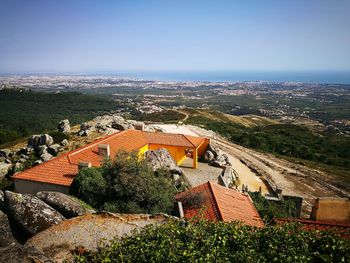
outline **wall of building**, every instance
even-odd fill
[[[55,191],[67,194],[69,193],[69,187],[65,186],[50,184],[25,180],[16,179],[14,182],[15,187],[15,191],[21,193],[35,194],[40,191]]]
[[[206,151],[210,143],[210,139],[206,138],[205,137],[205,141],[198,147],[198,156],[200,156],[204,155],[204,154]]]
[[[144,156],[144,153],[149,150],[148,144],[146,144],[146,145],[139,149],[139,154],[138,152],[139,156],[140,157]]]
[[[323,199],[316,199],[311,214],[311,219],[316,220],[324,220],[337,221],[341,222],[342,221],[346,221],[350,220],[350,203],[349,199],[345,198],[329,198],[325,199],[321,198]]]
[[[186,155],[186,149],[189,149],[185,147],[176,146],[172,146],[156,144],[149,144],[148,148],[150,149],[148,150],[156,150],[162,148],[166,148],[174,159],[178,166],[179,165],[180,165],[183,160],[185,159]]]

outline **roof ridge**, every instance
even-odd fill
[[[219,219],[224,220],[223,215],[223,213],[222,213],[217,201],[216,198],[215,194],[213,190],[212,182],[208,181],[209,188],[212,194],[210,196],[214,197],[213,198],[213,204],[216,209],[214,209],[217,214],[218,214],[219,218]]]

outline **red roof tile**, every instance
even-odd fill
[[[189,190],[176,195],[176,200],[181,201],[183,204],[184,214],[185,218],[191,218],[202,213],[204,218],[215,221],[221,220],[225,222],[240,221],[247,225],[261,227],[265,226],[250,198],[247,194],[215,184],[208,182],[207,183],[200,185]]]
[[[301,224],[303,230],[311,230],[328,231],[333,233],[343,238],[350,239],[350,223],[345,222],[345,223],[341,222],[329,221],[319,221],[303,219],[289,218],[277,218],[273,220],[278,224],[292,223],[292,222]]]
[[[135,130],[128,130],[122,132],[116,133],[97,140],[83,147],[57,157],[47,162],[24,171],[13,176],[12,178],[16,180],[20,179],[60,185],[69,186],[78,172],[78,164],[80,161],[85,162],[90,162],[94,166],[100,166],[103,159],[98,153],[98,144],[108,144],[110,147],[110,156],[113,158],[119,150],[123,149],[127,151],[137,150],[150,143],[188,147],[196,147],[196,144],[194,145],[188,140],[186,136],[178,134],[154,133],[146,132]],[[205,138],[201,138],[196,141],[203,140]]]

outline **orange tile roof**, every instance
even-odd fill
[[[348,222],[323,221],[318,221],[305,219],[287,218],[277,218],[273,220],[278,224],[292,223],[292,222],[301,224],[301,229],[304,230],[311,230],[328,231],[333,233],[343,238],[350,239],[350,223]]]
[[[219,221],[229,222],[237,220],[242,222],[247,225],[261,227],[265,226],[248,194],[242,193],[236,190],[227,188],[208,181],[207,183],[200,185],[189,190],[176,195],[176,200],[181,201],[183,204],[184,214],[185,218],[191,218],[194,216],[202,214],[204,218],[215,221],[221,220]]]
[[[47,162],[24,171],[17,174],[12,177],[15,180],[26,180],[68,186],[72,183],[74,176],[76,176],[78,172],[78,164],[80,161],[85,162],[90,162],[94,166],[100,166],[103,159],[98,153],[98,144],[108,144],[110,147],[110,156],[113,158],[119,150],[123,149],[127,151],[137,150],[148,144],[153,143],[168,145],[190,147],[196,147],[196,144],[192,144],[187,138],[187,136],[178,134],[154,133],[146,132],[135,130],[128,130],[122,132],[116,133],[97,140],[83,147],[59,156]],[[198,140],[206,140],[203,138],[199,138]]]
[[[186,135],[180,134],[162,133],[144,132],[144,135],[147,137],[148,143],[153,144],[169,145],[174,146],[179,146],[192,148],[195,147],[199,147],[201,143],[205,140],[205,138]]]

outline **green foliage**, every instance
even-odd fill
[[[69,135],[66,134],[58,131],[52,131],[48,133],[48,134],[53,137],[54,143],[60,143],[65,139],[69,140]]]
[[[138,233],[115,241],[109,246],[100,248],[97,252],[88,252],[82,255],[76,255],[75,262],[350,262],[350,241],[341,239],[325,232],[302,231],[295,225],[271,226],[260,229],[240,225],[235,223],[212,222],[200,220],[195,222],[186,223],[178,221],[173,221],[161,226],[148,225]]]
[[[33,134],[56,129],[57,125],[60,120],[68,118],[73,125],[89,120],[97,115],[118,109],[118,105],[114,101],[99,97],[80,94],[75,92],[59,93],[56,94],[12,89],[2,89],[0,93],[0,144]]]
[[[114,162],[106,161],[102,168],[87,168],[82,170],[74,179],[71,189],[71,193],[96,208],[103,209],[111,212],[130,213],[154,213],[161,212],[170,213],[173,207],[173,198],[176,191],[170,178],[169,172],[160,171],[155,173],[148,164],[142,158],[141,161],[137,153],[131,153],[120,151],[117,155]]]
[[[275,218],[292,218],[297,216],[297,212],[295,203],[291,200],[286,200],[276,203],[278,202],[270,202],[265,199],[259,192],[249,192],[249,194],[259,214],[266,224],[267,223],[271,223],[274,217]]]
[[[177,122],[183,120],[186,116],[186,115],[178,111],[172,110],[166,110],[166,111],[150,113],[151,114],[144,114],[138,117],[137,119],[141,121],[145,121],[164,122]]]

